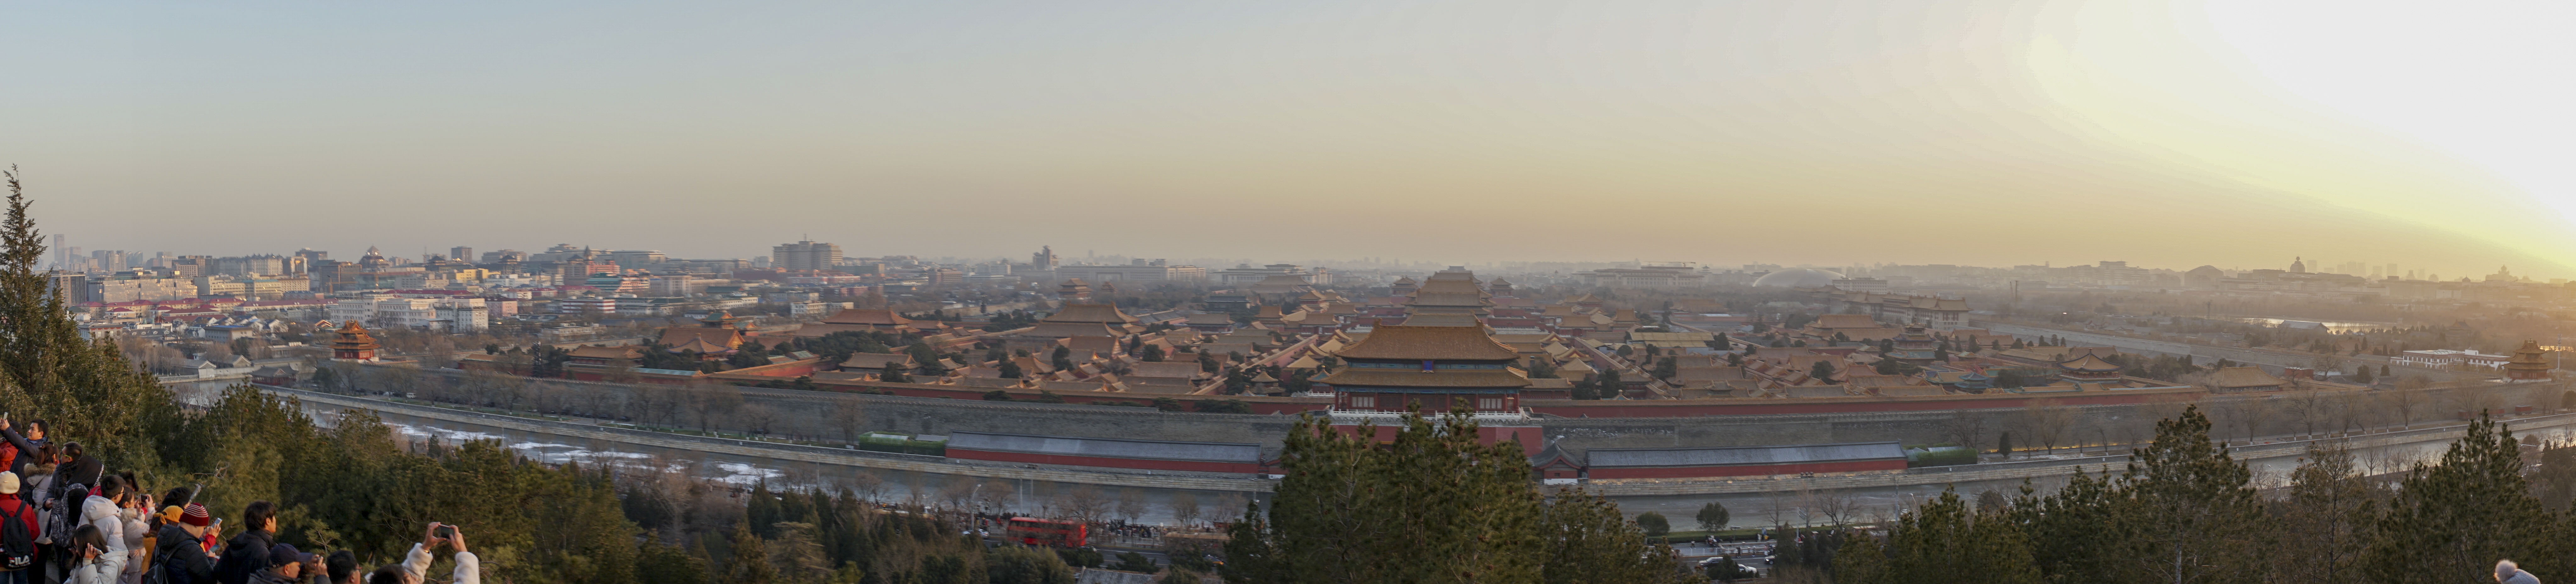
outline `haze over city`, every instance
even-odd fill
[[[1205,4],[546,4],[159,6],[114,4],[24,5],[0,52],[17,56],[0,104],[0,155],[61,194],[52,227],[98,248],[252,254],[292,248],[421,250],[467,243],[528,249],[574,240],[700,257],[749,257],[789,232],[883,253],[1001,257],[1046,243],[1141,257],[1214,256],[1278,261],[1395,256],[1450,262],[1547,260],[2014,265],[2118,260],[2171,269],[2276,267],[2291,255],[2365,259],[2471,276],[2505,263],[2535,277],[2569,276],[2567,153],[2566,77],[2519,74],[2567,53],[2565,43],[2512,33],[2563,28],[2564,4],[2463,1],[2429,13],[2401,3],[2277,1],[2231,3],[2063,1],[1894,6],[1882,2],[1557,4],[1540,2]],[[138,229],[150,217],[182,216],[200,228]]]
[[[0,584],[208,583],[1073,584],[2038,584],[2053,582],[2542,584],[2576,570],[2576,173],[2576,1],[2052,0],[1087,2],[573,2],[544,3],[0,3],[0,212]]]

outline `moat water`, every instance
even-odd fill
[[[902,501],[916,493],[922,500],[935,500],[946,486],[962,481],[976,489],[1009,489],[1006,504],[1016,512],[1040,512],[1054,505],[1060,492],[1073,488],[1072,484],[917,472],[766,458],[575,437],[382,412],[378,415],[405,440],[453,445],[476,440],[493,440],[534,460],[557,464],[607,465],[629,472],[668,472],[740,486],[766,481],[774,488],[838,488],[865,483],[864,474],[882,486],[883,500]],[[1821,509],[1849,508],[1842,520],[1888,517],[1952,489],[1970,500],[1989,488],[2015,497],[2024,483],[2021,479],[1941,482],[1938,474],[1919,473],[1924,482],[1909,485],[1807,492],[1792,490],[1770,493],[1617,497],[1627,513],[1659,512],[1682,529],[1701,506],[1714,500],[1730,508],[1736,526],[1821,523],[1829,520]],[[2357,465],[2370,474],[2401,473],[2414,464],[2435,462],[2458,435],[2445,432],[2408,443],[2354,450]],[[2278,487],[2301,462],[2301,456],[2294,452],[2248,459],[2258,485]],[[1245,493],[1187,491],[1201,505],[1200,522],[1239,515]],[[1177,524],[1169,504],[1180,489],[1136,488],[1149,510],[1138,517],[1144,523]],[[2576,424],[2516,431],[2517,436],[2534,435],[2544,443],[2576,440]],[[2031,486],[2043,494],[2064,485],[2061,476],[2031,480]],[[319,420],[328,420],[335,409],[316,405],[310,411]],[[1111,487],[1103,491],[1113,497],[1125,488]],[[2103,467],[2087,465],[2085,472],[2099,472]],[[2115,475],[2121,469],[2115,463],[2108,469]]]

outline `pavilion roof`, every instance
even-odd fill
[[[2097,372],[2116,372],[2122,369],[2120,365],[2104,360],[2098,356],[2087,353],[2078,359],[2058,364],[2062,368],[2076,371]]]
[[[1479,327],[1384,325],[1377,327],[1364,339],[1339,351],[1338,356],[1348,359],[1425,359],[1502,360],[1517,359],[1518,353],[1510,347],[1494,340]]]

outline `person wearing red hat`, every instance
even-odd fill
[[[211,534],[212,516],[202,504],[192,502],[183,507],[178,521],[165,525],[157,538],[157,545],[152,555],[152,564],[147,570],[159,570],[163,581],[169,584],[203,584],[214,582],[213,566],[199,540]]]
[[[0,521],[15,521],[24,528],[31,549],[21,550],[0,550],[0,584],[27,584],[39,565],[34,559],[33,541],[42,534],[34,507],[18,496],[23,486],[18,474],[11,472],[0,472]],[[28,560],[25,565],[9,566],[7,558],[22,558]],[[5,541],[0,541],[0,547],[8,547]]]

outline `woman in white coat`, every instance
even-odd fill
[[[89,496],[81,503],[79,520],[75,528],[95,527],[106,541],[101,549],[118,557],[121,563],[128,551],[125,535],[126,519],[123,508],[125,500],[132,495],[120,477],[110,475],[102,479],[99,494]]]
[[[76,560],[69,582],[73,584],[117,584],[127,562],[125,554],[104,549],[113,542],[94,526],[83,526],[76,531],[73,537],[75,548],[81,550],[81,555]]]

